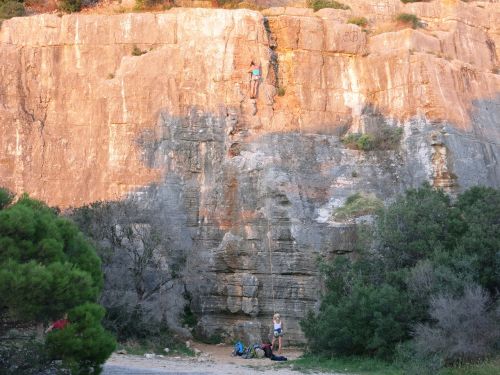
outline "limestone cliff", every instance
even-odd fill
[[[1,24],[0,39],[0,184],[62,207],[75,206],[99,200],[118,200],[132,193],[167,212],[170,221],[164,232],[175,249],[186,254],[184,281],[193,298],[191,304],[207,334],[220,330],[229,335],[265,335],[273,310],[283,313],[290,341],[303,339],[297,322],[309,308],[315,308],[320,288],[317,272],[317,257],[353,250],[352,226],[332,221],[331,212],[352,193],[363,190],[386,200],[403,189],[429,181],[452,192],[478,184],[500,187],[500,77],[498,69],[500,5],[488,2],[468,3],[447,0],[403,5],[399,0],[369,1],[346,1],[351,10],[324,9],[315,13],[306,8],[271,8],[260,13],[247,10],[173,9],[164,13],[105,15],[45,15],[12,19]],[[339,138],[349,132],[368,132],[386,126],[403,128],[402,144],[392,150],[362,152],[345,148]],[[263,76],[257,101],[248,98],[249,63],[253,60],[262,64]],[[402,28],[391,21],[398,12],[415,13],[421,20],[421,29]],[[353,15],[365,15],[370,21],[369,33],[346,21]]]

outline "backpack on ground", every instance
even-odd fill
[[[244,351],[244,355],[243,353],[242,358],[248,359],[255,358],[256,356],[255,348],[251,346],[250,346]]]
[[[265,353],[264,350],[259,347],[257,348],[255,348],[255,353],[257,358],[263,358],[265,357]]]
[[[273,353],[272,354],[272,349],[271,344],[263,344],[262,343],[261,348],[263,351],[264,349],[265,357],[270,358],[272,357]]]
[[[244,345],[239,341],[237,341],[234,346],[233,353],[231,353],[235,356],[241,356],[244,354],[245,350]]]

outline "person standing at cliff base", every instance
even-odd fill
[[[261,75],[261,71],[260,66],[258,66],[252,61],[250,65],[250,68],[248,72],[251,74],[250,87],[250,98],[255,99],[257,96],[258,85],[260,80]]]
[[[67,312],[66,314],[64,314],[63,318],[56,321],[49,326],[45,331],[45,333],[48,333],[54,330],[61,330],[65,328],[69,323],[68,316]]]
[[[281,354],[282,350],[282,337],[284,334],[284,330],[283,323],[281,320],[280,315],[279,313],[275,313],[273,317],[273,336],[271,345],[273,349],[274,348],[275,340],[278,339],[278,354]]]

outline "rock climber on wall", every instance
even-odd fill
[[[250,98],[255,99],[257,95],[258,85],[260,80],[261,74],[261,68],[252,61],[250,65],[250,69],[247,72],[251,74],[250,89]]]

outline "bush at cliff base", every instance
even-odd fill
[[[0,336],[8,335],[12,332],[18,332],[20,327],[29,332],[27,328],[47,324],[62,317],[66,313],[70,312],[70,323],[63,336],[55,335],[50,340],[51,348],[57,347],[58,339],[66,341],[67,351],[56,353],[51,349],[52,359],[60,359],[74,367],[79,365],[83,372],[90,368],[98,370],[100,366],[113,350],[114,341],[102,328],[100,323],[101,311],[99,306],[91,304],[96,302],[103,283],[99,260],[94,249],[72,222],[58,216],[55,210],[38,201],[23,196],[14,204],[10,203],[13,195],[0,188],[0,319],[2,323]],[[9,363],[4,354],[0,366],[0,371],[15,371],[24,364]],[[23,344],[14,340],[0,340],[0,353],[10,353],[9,341],[22,348]],[[87,348],[95,344],[103,351],[98,355],[93,352],[89,356]],[[76,331],[80,339],[71,341],[65,336]],[[33,343],[28,341],[26,345],[31,347]],[[25,338],[32,337],[24,333]],[[80,318],[87,316],[84,321]]]
[[[373,228],[364,229],[372,235],[361,247],[355,260],[339,256],[331,263],[321,265],[325,288],[319,311],[308,315],[301,323],[311,351],[328,355],[348,355],[355,354],[393,358],[400,344],[406,342],[405,350],[411,347],[412,353],[409,357],[420,358],[424,361],[446,365],[480,360],[496,353],[500,336],[500,307],[499,303],[500,279],[500,191],[490,188],[474,187],[454,199],[426,185],[421,188],[408,191],[380,213]]]

